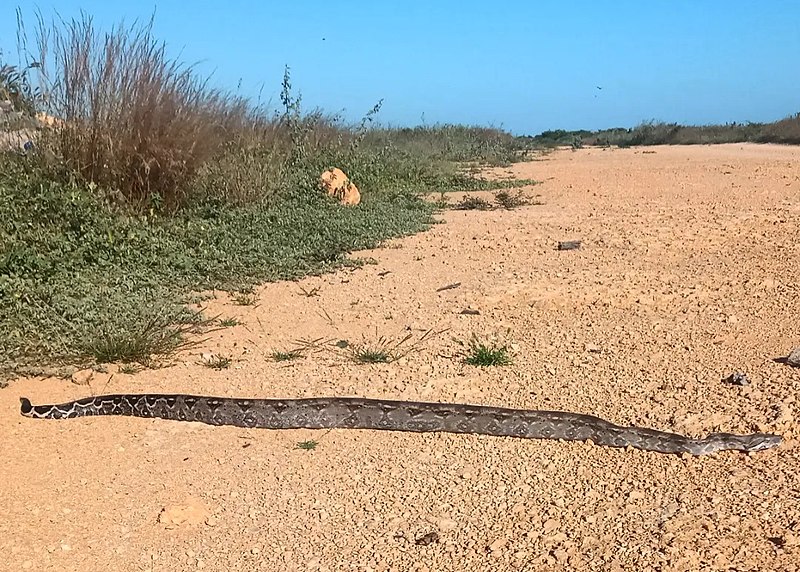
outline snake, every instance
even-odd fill
[[[704,438],[695,439],[683,435],[640,427],[624,427],[592,415],[559,411],[517,409],[480,405],[372,399],[356,397],[323,397],[288,399],[256,399],[202,396],[182,394],[118,394],[89,397],[60,404],[34,405],[26,397],[21,397],[21,415],[41,419],[63,419],[100,415],[117,415],[199,422],[217,426],[225,425],[247,428],[288,429],[363,429],[417,432],[441,432],[538,439],[590,441],[598,445],[621,448],[632,447],[641,450],[675,454],[704,455],[726,450],[753,452],[778,446],[782,439],[779,435],[764,433],[741,435],[726,433],[713,433]]]

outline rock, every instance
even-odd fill
[[[727,383],[732,385],[745,386],[749,385],[749,380],[746,374],[736,371],[738,372],[734,372],[722,380],[725,383]]]
[[[342,205],[354,206],[360,204],[360,193],[355,184],[353,184],[342,170],[337,168],[333,168],[323,172],[320,178],[320,187],[325,191],[327,195],[337,198]]]
[[[505,537],[500,537],[495,540],[487,546],[487,550],[491,552],[496,552],[501,550],[505,548],[508,543],[508,539]]]
[[[800,347],[798,347],[793,349],[786,359],[786,363],[794,367],[800,367]]]
[[[207,520],[210,516],[208,511],[201,503],[192,501],[184,505],[172,505],[163,508],[158,517],[158,522],[163,525],[168,529],[175,528],[184,524],[191,525],[199,524]]]
[[[75,372],[72,374],[71,379],[72,383],[85,386],[89,384],[95,372],[91,369],[84,369]]]
[[[415,540],[415,544],[419,546],[427,546],[431,544],[439,542],[439,534],[434,531],[426,534],[420,537]]]
[[[551,532],[559,528],[560,524],[557,520],[551,518],[546,521],[543,525],[543,529],[546,534]]]
[[[440,531],[444,532],[448,532],[454,530],[458,527],[458,523],[454,520],[445,517],[441,518],[435,519],[434,523]]]

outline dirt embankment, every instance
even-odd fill
[[[255,307],[235,306],[225,294],[204,303],[208,313],[238,317],[243,324],[217,332],[170,368],[128,375],[96,373],[87,387],[53,379],[21,379],[0,392],[0,443],[3,471],[0,486],[0,570],[379,570],[797,570],[800,562],[800,451],[797,446],[800,370],[772,361],[800,345],[800,322],[797,318],[800,264],[800,148],[746,145],[566,151],[498,172],[546,181],[535,189],[545,203],[513,211],[447,212],[433,230],[368,253],[378,264],[294,283],[266,284]],[[187,392],[216,395],[282,397],[356,395],[380,398],[455,401],[593,413],[613,421],[699,435],[714,431],[782,433],[786,440],[780,448],[748,455],[729,453],[693,458],[597,447],[584,443],[368,431],[248,430],[155,420],[104,418],[46,422],[19,417],[19,395],[41,404],[83,397],[93,392]],[[425,341],[397,363],[355,366],[344,353],[320,352],[286,364],[269,361],[271,351],[291,349],[297,339],[347,339],[353,342],[422,333],[430,328],[448,331]],[[454,356],[472,334],[509,341],[514,351],[514,366],[483,369],[462,365]],[[232,357],[232,367],[217,372],[197,364],[205,351]],[[735,371],[745,372],[752,383],[744,388],[720,380]],[[581,250],[556,252],[558,240],[583,240]],[[296,449],[296,442],[317,439],[314,451]],[[457,282],[462,286],[436,293],[438,287]]]

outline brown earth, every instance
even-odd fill
[[[797,394],[800,370],[774,361],[800,344],[797,278],[800,272],[800,147],[738,145],[562,151],[540,160],[495,172],[545,181],[533,189],[545,204],[508,211],[448,211],[431,231],[359,255],[375,258],[377,264],[293,283],[269,284],[260,289],[258,307],[237,307],[225,293],[203,304],[208,313],[239,317],[244,324],[216,332],[171,367],[132,374],[96,372],[85,386],[56,379],[21,379],[0,392],[2,469],[0,488],[0,570],[114,570],[398,570],[797,570],[800,566],[800,464]],[[771,431],[786,437],[780,448],[749,454],[729,452],[698,458],[598,447],[589,443],[353,430],[253,430],[134,418],[94,418],[63,421],[32,420],[19,416],[19,395],[46,404],[108,392],[184,392],[230,396],[294,397],[328,395],[467,402],[594,413],[613,421],[687,433]],[[417,344],[407,356],[389,365],[354,365],[344,350],[317,351],[295,362],[273,363],[270,352],[293,348],[297,339],[393,340],[448,329]],[[511,344],[514,366],[483,369],[460,364],[457,353],[473,333]],[[205,352],[233,357],[230,369],[216,371],[198,364]],[[752,384],[740,388],[720,381],[734,371],[746,372]],[[559,240],[583,240],[581,250],[555,251]],[[298,450],[297,442],[317,439],[315,450]],[[437,288],[457,282],[461,286],[436,293]]]

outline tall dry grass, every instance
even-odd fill
[[[164,43],[158,42],[152,35],[153,22],[115,27],[108,33],[99,33],[89,16],[84,15],[79,19],[48,26],[40,18],[36,37],[40,63],[39,74],[46,113],[64,120],[42,141],[63,163],[67,171],[101,187],[117,191],[133,207],[173,208],[181,204],[189,191],[187,187],[200,167],[227,144],[260,121],[247,100],[213,88],[192,69],[167,55]]]

